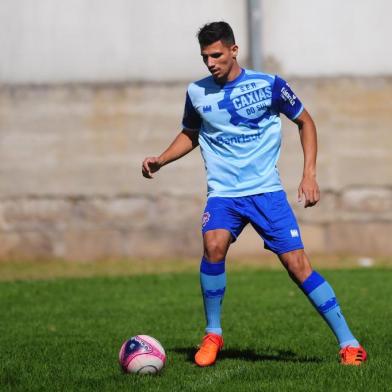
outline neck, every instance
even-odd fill
[[[229,73],[227,77],[227,82],[230,82],[236,79],[240,74],[242,70],[238,63],[236,62],[235,62]]]

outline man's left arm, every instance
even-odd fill
[[[298,189],[298,201],[300,202],[304,199],[304,206],[305,208],[314,206],[320,199],[320,194],[319,187],[316,180],[316,170],[317,148],[317,135],[315,123],[309,113],[304,108],[300,115],[293,120],[298,126],[304,157],[304,163],[303,176]]]

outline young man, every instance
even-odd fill
[[[168,148],[159,157],[148,157],[142,163],[142,173],[148,179],[163,166],[185,155],[199,145],[206,166],[208,189],[208,198],[202,221],[204,252],[200,269],[200,278],[207,324],[204,337],[195,358],[196,364],[200,366],[212,365],[223,346],[222,330],[220,320],[221,307],[226,285],[225,258],[230,244],[236,240],[246,224],[250,223],[263,239],[266,247],[276,254],[290,275],[328,324],[335,335],[340,346],[340,360],[342,364],[359,365],[366,360],[366,352],[352,334],[342,314],[333,289],[325,279],[312,268],[303,246],[298,225],[281,184],[277,167],[281,141],[281,121],[279,116],[282,112],[298,126],[304,157],[304,171],[298,190],[298,198],[304,200],[304,207],[312,207],[319,201],[320,195],[316,177],[317,136],[313,120],[286,82],[279,77],[241,68],[237,62],[238,50],[231,27],[226,22],[213,22],[202,27],[198,34],[202,58],[212,76],[203,79],[190,84],[187,91],[183,121],[183,129]]]

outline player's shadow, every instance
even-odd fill
[[[311,363],[317,363],[322,362],[321,358],[305,356],[301,356],[297,354],[290,350],[274,350],[277,354],[262,353],[249,349],[232,349],[224,349],[220,352],[219,357],[221,359],[236,359],[255,362],[258,361],[267,361],[288,362]],[[185,354],[187,361],[194,363],[194,356],[196,352],[196,348],[179,347],[181,348],[173,348],[170,350],[180,354]]]

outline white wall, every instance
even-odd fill
[[[292,1],[288,0],[263,0],[263,16],[264,26],[263,30],[264,56],[272,56],[281,69],[283,73],[299,76],[362,75],[390,75],[392,71],[392,46],[390,42],[392,35],[392,25],[390,21],[392,13],[392,2],[385,0],[333,0],[323,1],[301,0]]]
[[[0,5],[0,82],[13,83],[40,83],[147,80],[161,81],[188,80],[204,74],[205,70],[200,60],[199,50],[195,36],[198,28],[205,22],[224,19],[233,25],[241,50],[241,59],[244,64],[247,57],[246,0],[113,0],[109,1],[101,0],[1,0]],[[392,3],[386,0],[330,0],[326,2],[307,0],[263,0],[263,54],[273,69],[286,75],[305,76],[342,75],[375,75],[392,73],[392,46],[388,42],[392,35],[391,25],[388,20],[392,12]]]
[[[1,0],[0,8],[0,81],[11,83],[30,82],[106,81],[143,80],[165,81],[174,79],[186,80],[191,76],[196,76],[204,73],[204,67],[200,60],[196,34],[199,27],[208,21],[225,20],[232,24],[240,41],[245,45],[245,0],[161,0],[65,0]],[[242,49],[246,51],[246,44]]]

